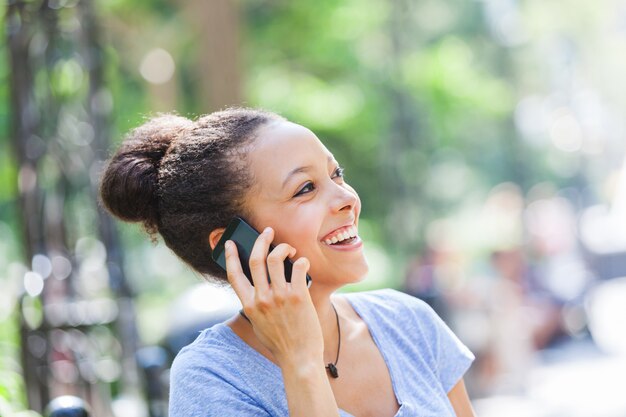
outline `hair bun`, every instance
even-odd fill
[[[161,161],[173,141],[185,130],[192,126],[193,122],[183,117],[168,114],[154,118],[130,132],[118,150],[109,161],[103,174],[100,186],[100,196],[105,207],[113,214],[123,220],[135,222],[142,221],[149,232],[156,232],[158,221],[158,177]]]

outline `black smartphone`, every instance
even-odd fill
[[[227,240],[232,240],[236,244],[243,272],[247,277],[249,281],[253,284],[252,278],[249,266],[250,255],[254,245],[260,233],[240,217],[236,217],[231,220],[222,236],[215,247],[212,253],[212,259],[226,271],[226,265],[224,245]],[[292,263],[287,257],[284,262],[285,278],[287,282],[291,282],[292,268]],[[311,277],[307,274],[306,276],[307,286],[310,287],[311,283]],[[275,247],[270,244],[270,251]],[[270,278],[268,272],[268,282]]]

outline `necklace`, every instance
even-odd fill
[[[339,358],[341,343],[341,333],[339,317],[334,304],[331,303],[331,305],[335,314],[336,318],[338,333],[338,342],[337,353],[336,358],[334,363],[328,363],[325,367],[330,374],[334,378],[339,378],[338,371],[336,366],[338,362]],[[239,312],[240,315],[251,324],[250,320],[245,314],[242,308]]]
[[[338,342],[337,353],[336,358],[334,363],[328,363],[325,367],[333,378],[339,378],[337,367],[336,366],[338,362],[340,352],[341,342],[341,334],[339,317],[334,304],[331,303],[331,305],[335,314],[336,318],[338,333]]]

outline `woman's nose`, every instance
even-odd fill
[[[343,185],[336,184],[336,188],[335,188],[332,202],[331,207],[334,212],[338,212],[344,210],[352,210],[355,206],[357,204],[358,198],[355,192]]]

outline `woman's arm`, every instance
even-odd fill
[[[281,364],[288,405],[290,413],[290,417],[300,417],[309,416],[330,417],[339,416],[338,407],[327,377],[323,362],[312,362],[308,364],[295,364],[289,365]]]
[[[296,249],[284,243],[278,245],[269,254],[269,247],[274,235],[273,229],[268,228],[259,237],[252,250],[250,258],[250,268],[254,286],[249,283],[241,268],[236,246],[230,241],[226,242],[226,263],[229,282],[240,299],[245,313],[252,324],[255,335],[272,354],[282,371],[287,400],[291,417],[328,417],[339,416],[338,408],[326,374],[323,359],[324,344],[320,323],[306,284],[306,274],[310,266],[307,258],[300,258],[293,265],[291,283],[285,282],[283,261],[289,256],[294,257]],[[267,273],[272,277],[271,285],[268,284]]]
[[[463,379],[460,379],[458,383],[452,388],[448,394],[448,397],[452,405],[454,410],[457,417],[475,417],[475,415],[468,396]]]

